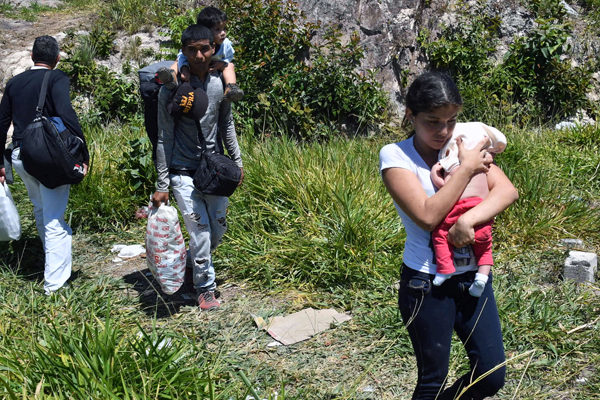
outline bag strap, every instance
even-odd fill
[[[203,152],[207,151],[205,138],[204,137],[200,124],[198,120],[194,120],[195,123],[197,128],[199,141],[201,145]],[[222,140],[219,129],[217,127],[217,141],[216,146],[218,151],[222,154],[224,154],[224,150],[222,144]]]
[[[47,70],[44,75],[37,106],[36,107],[36,116],[38,117],[42,116],[46,96],[50,70]]]

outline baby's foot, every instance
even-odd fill
[[[236,84],[234,84],[230,83],[226,85],[226,89],[224,94],[224,98],[229,101],[234,102],[240,101],[243,98],[244,94],[243,90]]]
[[[436,274],[433,280],[433,285],[438,286],[442,285],[450,276],[449,274],[438,274],[440,273]]]
[[[475,297],[480,297],[482,294],[486,284],[488,280],[488,276],[484,274],[478,273],[477,273],[474,281],[470,287],[469,290],[470,295],[474,296]]]

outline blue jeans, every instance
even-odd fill
[[[72,231],[64,219],[64,215],[68,201],[70,189],[70,185],[64,185],[51,189],[43,185],[26,171],[20,158],[20,148],[15,148],[12,153],[12,165],[26,186],[29,197],[32,203],[37,230],[43,245],[45,254],[44,289],[46,294],[50,294],[63,286],[71,275],[72,265]]]
[[[479,376],[503,363],[505,359],[500,322],[492,287],[492,279],[491,275],[480,298],[474,297],[467,292],[474,278],[475,271],[453,276],[438,287],[430,284],[434,276],[419,272],[404,265],[402,270],[399,293],[399,308],[413,345],[418,367],[418,381],[412,399],[453,399],[466,387]],[[448,372],[451,342],[453,331],[457,333],[465,348],[470,361],[471,371],[460,378],[450,387],[444,390]],[[484,398],[493,395],[504,385],[505,367],[502,366],[473,386],[459,398],[463,400]]]
[[[215,271],[211,253],[221,241],[227,229],[226,216],[228,201],[228,197],[208,195],[199,192],[193,185],[193,178],[189,176],[176,174],[170,174],[170,182],[173,193],[184,220],[189,237],[189,250],[188,257],[193,263],[193,278],[194,288],[200,293],[216,289],[215,276]]]

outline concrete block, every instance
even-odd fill
[[[569,254],[564,263],[564,275],[565,279],[571,279],[581,283],[586,282],[596,282],[594,277],[597,269],[597,257],[596,253],[576,251],[569,251]]]

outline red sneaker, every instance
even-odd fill
[[[200,309],[206,311],[213,310],[219,307],[220,303],[215,297],[214,291],[207,291],[200,294],[198,298],[198,304]]]

